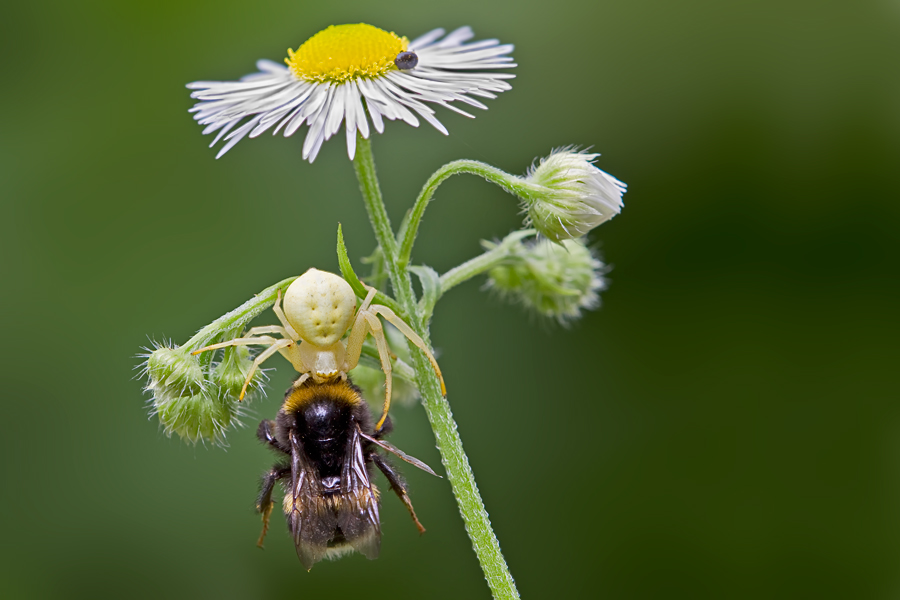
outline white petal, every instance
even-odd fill
[[[400,120],[417,127],[422,118],[443,133],[448,132],[435,115],[435,107],[440,106],[470,118],[474,116],[456,106],[465,104],[482,110],[488,108],[475,97],[494,99],[498,93],[511,89],[508,82],[514,75],[507,72],[493,72],[494,69],[508,69],[516,65],[510,55],[514,46],[491,39],[469,42],[475,36],[470,27],[461,27],[445,35],[444,29],[435,29],[413,40],[408,47],[420,57],[417,68],[406,71],[391,71],[374,79],[358,79],[340,84],[312,82],[300,79],[286,65],[263,59],[255,63],[258,70],[235,81],[197,81],[187,85],[197,102],[189,111],[206,134],[214,134],[213,146],[224,138],[225,146],[218,152],[220,157],[244,137],[256,137],[269,130],[276,134],[283,130],[286,137],[292,135],[305,123],[309,128],[303,143],[302,156],[312,163],[323,144],[344,126],[348,153],[352,159],[355,155],[357,133],[367,139],[370,135],[369,117],[376,132],[383,133],[385,119]],[[592,173],[583,178],[601,196],[614,196],[618,181],[610,181]]]
[[[227,134],[230,129],[239,122],[239,120],[235,120],[230,122],[225,123],[225,126],[214,139],[212,143],[208,146],[211,148],[226,134]]]
[[[470,26],[463,26],[448,34],[446,38],[436,45],[439,48],[445,48],[459,45],[463,42],[475,36]]]
[[[280,74],[289,69],[286,65],[277,63],[273,61],[265,59],[260,59],[262,60],[257,61],[256,66],[260,71],[264,72]]]
[[[326,119],[330,111],[335,92],[335,86],[329,86],[325,100],[317,112],[308,119],[310,126],[309,131],[304,141],[303,152],[303,158],[307,159],[312,153],[313,159],[325,138],[325,131]],[[315,147],[315,153],[311,152]]]
[[[329,108],[328,114],[325,120],[325,139],[328,139],[337,132],[344,117],[344,110],[346,99],[346,83],[336,86],[333,99]]]
[[[410,42],[408,47],[412,51],[423,48],[429,45],[437,39],[444,35],[445,31],[443,28],[436,28]]]
[[[356,148],[356,134],[357,130],[356,111],[356,106],[352,99],[353,94],[356,92],[356,87],[352,81],[344,86],[346,90],[345,94],[346,98],[345,109],[345,125],[347,148],[349,159],[353,160]]]
[[[273,132],[274,136],[282,126],[286,125],[284,133],[284,137],[290,137],[301,126],[305,119],[305,116],[301,114],[303,107],[298,107],[292,115],[284,119]]]
[[[239,141],[255,126],[260,117],[256,117],[248,122],[238,129],[233,132],[226,138],[227,142],[217,154],[216,159],[220,158],[223,155],[235,145]]]
[[[355,82],[351,82],[350,96],[349,101],[352,105],[356,118],[357,128],[364,139],[369,137],[369,128],[365,110],[362,103],[360,90]]]

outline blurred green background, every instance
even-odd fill
[[[363,21],[413,37],[435,27],[473,26],[479,39],[494,37],[516,45],[517,80],[474,121],[443,111],[451,136],[394,122],[373,142],[388,207],[398,221],[429,173],[452,158],[480,159],[516,173],[557,145],[590,145],[603,154],[598,165],[629,184],[623,214],[591,234],[613,268],[603,307],[567,330],[541,323],[469,284],[450,292],[438,306],[432,330],[462,436],[502,547],[524,598],[896,598],[900,593],[900,384],[897,369],[900,225],[900,4],[895,0],[849,2],[684,0],[417,3],[261,1],[35,2],[4,5],[0,27],[4,94],[0,95],[0,249],[2,253],[3,387],[0,594],[3,598],[488,598],[447,482],[408,469],[412,499],[429,533],[419,538],[399,502],[385,498],[383,555],[372,563],[357,555],[303,571],[279,518],[262,552],[253,505],[258,477],[273,460],[252,436],[256,421],[274,415],[292,369],[278,358],[268,399],[254,403],[248,427],[231,432],[228,451],[168,440],[147,413],[134,357],[150,338],[178,341],[271,283],[314,266],[337,271],[334,247],[340,221],[353,259],[368,255],[374,243],[340,134],[311,166],[300,160],[301,136],[244,140],[218,162],[189,114],[188,81],[237,78],[330,24]],[[414,259],[442,271],[479,252],[478,239],[500,237],[521,224],[515,200],[480,180],[460,177],[445,183],[425,218]],[[394,411],[396,445],[436,466],[440,459],[419,406]]]

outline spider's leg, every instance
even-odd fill
[[[299,378],[293,382],[292,386],[295,390],[300,387],[311,377],[310,373],[303,373]]]
[[[367,310],[374,298],[377,293],[377,289],[369,286],[365,286],[368,290],[366,297],[360,307],[359,311],[361,312]]]
[[[281,307],[282,293],[279,289],[276,301],[273,307],[273,310],[287,333],[289,334],[285,337],[289,337],[295,341],[300,339],[299,335],[290,324],[287,320]]]
[[[388,461],[378,454],[372,451],[370,455],[373,461],[386,477],[390,484],[392,489],[407,508],[420,534],[426,531],[424,527],[420,522],[417,517],[407,491],[406,484],[401,475]]]
[[[365,322],[365,315],[368,311],[368,307],[377,292],[375,288],[369,288],[369,291],[357,314],[350,330],[350,334],[347,339],[345,357],[346,367],[345,372],[351,370],[357,366],[362,349],[363,343],[368,332]]]
[[[195,355],[208,351],[232,346],[251,345],[264,345],[273,344],[279,341],[278,339],[267,336],[260,336],[258,337],[248,337],[236,338],[229,341],[211,345],[194,351],[190,354]]]
[[[370,332],[375,340],[385,378],[385,397],[382,416],[377,423],[375,428],[376,432],[381,428],[387,416],[391,403],[392,381],[392,370],[390,353],[381,323],[377,316],[368,311],[362,312],[368,326]]]
[[[414,331],[388,307],[381,305],[374,305],[369,308],[370,311],[382,316],[399,330],[420,349],[425,353],[440,381],[442,395],[447,396],[446,387],[440,369],[436,360],[430,350],[420,336]]]
[[[289,339],[275,340],[277,341],[259,355],[254,361],[250,369],[247,377],[239,396],[239,401],[243,400],[248,386],[252,378],[256,371],[262,363],[276,352],[283,348],[293,345],[295,342]]]
[[[245,337],[253,336],[263,334],[279,334],[285,338],[290,338],[290,336],[286,329],[280,326],[276,326],[260,326],[251,328],[246,332]]]

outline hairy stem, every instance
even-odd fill
[[[409,344],[422,401],[433,430],[445,469],[467,530],[489,586],[496,600],[510,600],[519,598],[515,584],[500,550],[499,543],[492,529],[447,401],[441,394],[439,382],[426,357],[418,348]],[[354,164],[364,199],[378,242],[383,250],[386,264],[397,301],[404,310],[407,323],[428,343],[429,337],[427,327],[417,315],[416,300],[407,266],[408,254],[402,266],[398,260],[397,242],[393,235],[377,182],[370,142],[359,136]],[[413,214],[407,223],[414,236],[424,205],[417,216]]]
[[[194,350],[213,343],[217,337],[229,330],[234,330],[236,336],[253,319],[275,303],[279,291],[284,292],[287,288],[297,277],[290,277],[263,290],[237,308],[220,317],[199,331],[183,345],[184,348]]]
[[[458,285],[495,267],[500,265],[512,255],[512,244],[522,239],[536,234],[536,230],[521,230],[511,234],[500,243],[492,246],[485,252],[449,270],[440,277],[440,286],[441,294]]]
[[[389,266],[396,261],[397,245],[384,204],[375,168],[370,142],[359,134],[357,142],[357,149],[353,164],[364,200],[366,209],[378,242],[384,254],[385,259]]]
[[[401,226],[399,234],[399,253],[397,257],[398,264],[402,269],[408,265],[420,222],[427,206],[431,200],[436,190],[445,180],[454,175],[463,173],[477,175],[488,181],[497,185],[509,193],[522,198],[529,198],[537,192],[537,187],[521,178],[507,173],[488,164],[471,160],[459,160],[448,163],[440,168],[428,179],[415,202],[414,206],[406,216]]]

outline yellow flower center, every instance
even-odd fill
[[[349,24],[329,27],[311,37],[298,48],[296,52],[288,48],[288,58],[284,61],[298,78],[309,81],[323,83],[327,81],[339,83],[358,78],[373,78],[385,75],[389,71],[397,68],[394,61],[397,55],[408,48],[408,39],[367,24]]]

